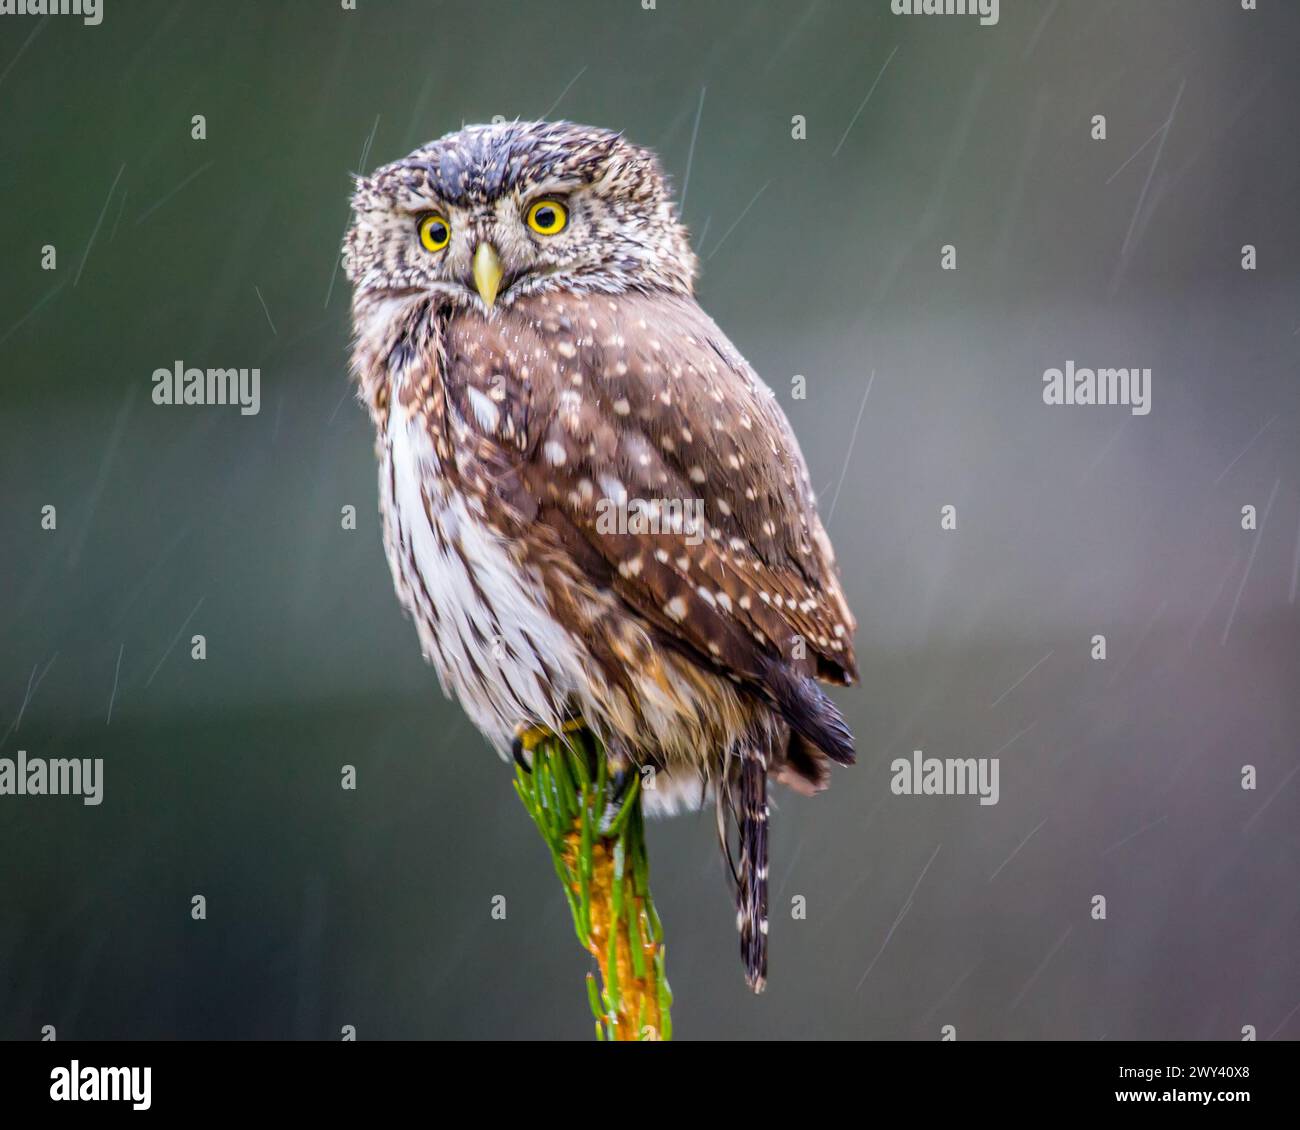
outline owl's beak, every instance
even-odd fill
[[[493,307],[504,272],[498,254],[490,242],[478,243],[473,260],[473,276],[477,290],[486,306]]]

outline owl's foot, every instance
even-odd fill
[[[549,727],[542,725],[521,725],[517,728],[512,744],[512,755],[516,763],[526,772],[531,772],[531,756],[535,748],[542,742],[547,739],[581,731],[586,728],[585,722],[580,718],[563,721],[559,736]]]

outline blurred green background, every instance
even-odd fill
[[[857,733],[861,759],[817,799],[775,798],[770,990],[748,998],[710,814],[652,825],[650,847],[681,1037],[936,1038],[947,1023],[963,1038],[1227,1038],[1299,1035],[1297,519],[1297,356],[1300,351],[1294,6],[1203,0],[1002,0],[1000,22],[891,16],[887,0],[641,0],[420,2],[104,0],[104,21],[0,17],[0,757],[103,757],[105,801],[0,797],[0,1038],[161,1037],[363,1038],[591,1037],[580,953],[550,863],[499,762],[440,690],[394,597],[379,537],[371,434],[347,384],[348,286],[338,267],[351,175],[471,121],[552,115],[616,128],[660,151],[703,259],[700,300],[776,391],[804,445],[860,626],[861,687],[836,694]],[[888,762],[911,752],[1001,758],[1001,802],[893,796]],[[1041,372],[1066,363],[1153,368],[1153,412],[1043,406]],[[150,374],[176,362],[262,369],[262,412],[154,406]],[[357,766],[357,792],[339,789],[341,765]],[[1244,243],[1258,245],[1258,270],[1239,269]],[[957,247],[958,270],[939,270],[941,245]],[[943,504],[958,507],[958,530],[939,530]],[[1244,504],[1259,509],[1261,529],[1240,529]],[[1088,917],[1093,895],[1108,896],[1107,921]],[[191,634],[207,636],[207,660],[190,659]],[[1094,633],[1108,637],[1107,661],[1089,658]],[[1091,115],[1107,115],[1107,140],[1091,140]],[[190,920],[194,893],[207,896],[208,920]],[[1239,787],[1245,763],[1258,767],[1258,791]]]

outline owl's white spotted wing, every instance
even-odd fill
[[[766,691],[779,702],[810,676],[842,683],[857,678],[852,648],[853,621],[836,576],[832,550],[815,511],[811,487],[799,448],[774,398],[711,320],[692,301],[664,295],[558,295],[524,300],[486,321],[475,315],[452,320],[446,338],[446,388],[462,421],[477,433],[483,466],[497,479],[497,494],[550,532],[598,575],[659,633],[705,665]]]

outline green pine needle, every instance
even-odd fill
[[[633,775],[617,796],[623,778],[611,780],[604,751],[595,735],[586,729],[560,737],[547,735],[533,748],[531,773],[517,766],[513,787],[548,848],[568,902],[578,942],[597,958],[603,989],[592,972],[586,978],[587,994],[598,1040],[671,1038],[670,1010],[672,996],[665,974],[663,927],[650,895],[640,777]]]

